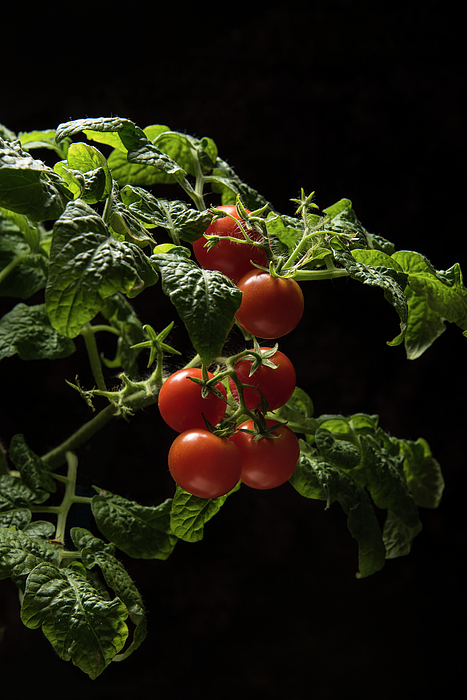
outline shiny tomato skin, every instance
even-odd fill
[[[292,430],[285,425],[280,425],[273,433],[279,436],[276,440],[265,437],[254,441],[254,436],[242,431],[242,429],[254,430],[254,424],[252,420],[247,420],[238,427],[237,431],[229,439],[236,444],[240,451],[242,458],[242,469],[240,479],[246,485],[254,489],[263,490],[275,488],[285,483],[291,477],[295,470],[300,454],[299,442]],[[267,419],[266,423],[269,428],[278,422]]]
[[[267,259],[263,251],[249,245],[239,244],[226,240],[221,240],[210,250],[204,247],[207,240],[204,235],[193,243],[193,251],[198,262],[203,269],[218,270],[235,282],[236,282],[254,267],[250,261],[252,260],[256,263],[264,266],[267,265]],[[243,235],[239,227],[228,215],[211,223],[205,233],[209,235],[228,236],[243,239]],[[235,205],[223,205],[216,208],[223,210],[243,223],[239,217]],[[257,241],[261,241],[262,237],[260,233],[254,230],[248,230],[250,238]]]
[[[275,369],[262,365],[249,377],[253,360],[242,359],[235,366],[235,373],[242,383],[258,387],[269,406],[270,410],[274,410],[282,406],[292,397],[296,384],[296,373],[293,364],[285,354],[278,350],[268,359],[276,365]],[[260,407],[261,395],[258,390],[254,388],[244,387],[243,392],[244,402],[249,411]],[[229,378],[229,384],[232,395],[238,400],[238,393],[233,380]],[[266,351],[271,348],[261,347],[261,351]]]
[[[160,413],[164,421],[172,428],[178,432],[196,428],[206,428],[202,413],[214,427],[223,417],[226,409],[226,403],[210,391],[205,399],[202,395],[202,390],[201,386],[192,381],[189,377],[202,378],[202,370],[198,368],[189,368],[176,371],[167,378],[160,389],[158,400]],[[217,383],[216,387],[226,398],[226,393],[222,383]],[[212,378],[213,374],[208,371],[208,378]]]
[[[242,460],[240,452],[236,445],[227,438],[217,436],[207,430],[199,429],[185,431],[177,436],[170,447],[168,458],[168,464],[170,472],[174,480],[181,488],[195,496],[208,499],[223,496],[234,488],[239,481],[242,468]]]
[[[269,273],[256,269],[246,274],[237,284],[243,295],[241,304],[236,314],[236,320],[246,331],[257,337],[268,339],[276,339],[289,333],[297,326],[302,317],[304,310],[304,296],[300,286],[296,281],[290,278],[273,277]]]

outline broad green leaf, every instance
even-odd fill
[[[362,457],[361,449],[347,439],[336,439],[330,431],[319,427],[316,431],[315,438],[316,445],[325,461],[336,467],[347,470],[352,469],[358,465]]]
[[[208,210],[200,211],[190,208],[185,202],[178,200],[168,200],[154,197],[151,193],[142,188],[128,186],[123,187],[120,194],[123,201],[131,212],[146,226],[164,228],[175,243],[179,244],[180,240],[192,242],[201,237],[212,221],[212,216]]]
[[[138,137],[135,136],[137,129],[136,125],[130,120],[117,117],[107,117],[102,118],[89,118],[74,120],[60,124],[56,130],[56,141],[60,142],[66,138],[70,138],[84,132],[87,138],[127,151],[128,147]]]
[[[41,289],[45,287],[47,278],[47,258],[44,251],[40,249],[36,252],[30,252],[30,247],[25,238],[14,226],[9,229],[1,224],[6,221],[0,217],[0,296],[11,297],[22,299],[27,299]]]
[[[24,239],[32,253],[37,253],[39,249],[40,235],[38,225],[31,222],[24,214],[20,214],[0,207],[0,232],[3,238],[4,231],[18,231],[23,235]],[[11,226],[13,223],[13,229]]]
[[[409,527],[389,509],[383,530],[383,539],[386,550],[386,558],[390,559],[406,555],[410,552],[413,540],[417,534],[421,533],[422,527],[420,521],[416,527]]]
[[[60,566],[60,551],[46,540],[35,536],[33,528],[28,531],[32,524],[22,531],[13,527],[0,527],[0,579],[9,578],[23,591],[28,576],[35,567],[42,563],[50,563]]]
[[[33,221],[40,221],[53,220],[62,214],[68,201],[72,199],[72,195],[61,178],[49,167],[41,161],[33,159],[28,152],[22,150],[18,142],[7,142],[0,138],[0,206],[12,211],[26,216]]]
[[[394,457],[378,444],[377,440],[372,435],[360,436],[363,455],[363,468],[366,478],[366,487],[370,493],[373,500],[377,507],[390,510],[409,527],[415,529],[419,527],[418,509],[413,496],[408,486],[401,463],[401,457]]]
[[[156,242],[153,236],[141,222],[137,216],[117,197],[113,197],[110,209],[109,225],[116,238],[135,243],[143,248],[148,245],[156,246]]]
[[[163,291],[170,298],[186,328],[193,346],[206,365],[211,364],[219,353],[223,345],[241,301],[241,292],[229,279],[219,272],[202,269],[193,261],[178,253],[177,248],[172,253],[152,255],[151,259],[161,273]]]
[[[49,497],[49,493],[40,489],[36,491],[30,488],[20,477],[12,475],[2,475],[0,478],[0,526],[6,527],[13,526],[20,528],[24,528],[31,521],[31,514],[30,507],[36,505],[44,503]]]
[[[416,359],[439,337],[444,330],[444,321],[454,323],[464,330],[467,328],[467,290],[464,286],[460,267],[457,263],[448,270],[444,271],[436,270],[426,258],[418,253],[410,251],[398,251],[391,256],[400,266],[408,277],[408,288],[406,292],[409,306],[409,319],[405,341],[407,357],[411,359]]]
[[[46,464],[42,461],[40,457],[33,452],[26,443],[24,435],[20,434],[16,434],[12,438],[10,443],[9,454],[11,460],[20,474],[25,484],[34,491],[42,488],[50,493],[56,493],[56,484]]]
[[[63,179],[76,198],[80,198],[89,204],[95,204],[105,199],[110,193],[112,186],[112,178],[107,164],[107,160],[99,150],[87,143],[71,143],[67,153],[67,160],[56,163],[54,169]]]
[[[426,508],[435,508],[439,505],[445,485],[440,466],[438,462],[433,456],[426,440],[419,438],[416,442],[404,440],[399,441],[405,455],[404,468],[405,476],[409,487],[417,505]]]
[[[19,303],[9,312],[0,319],[0,360],[13,355],[17,353],[22,360],[30,360],[45,359],[52,360],[67,357],[75,351],[74,342],[52,327],[44,304],[29,306],[23,303]]]
[[[81,552],[82,562],[89,571],[97,565],[102,573],[106,583],[123,602],[126,606],[131,620],[136,626],[131,644],[115,660],[122,660],[135,651],[145,638],[147,630],[144,605],[140,594],[130,576],[121,562],[117,560],[113,554],[115,547],[104,542],[85,529],[76,527],[71,529],[70,534],[75,545]]]
[[[100,532],[120,549],[133,558],[152,559],[167,559],[172,552],[177,541],[170,528],[170,522],[171,498],[156,507],[144,506],[107,491],[95,487],[99,494],[92,498],[92,511]]]
[[[36,130],[28,132],[19,132],[18,137],[23,149],[28,150],[35,148],[43,148],[56,151],[61,158],[63,154],[63,148],[55,141],[55,129],[46,129],[44,130]]]
[[[394,346],[403,342],[406,331],[408,318],[408,306],[404,291],[407,281],[407,274],[396,269],[394,265],[390,267],[380,266],[375,267],[361,263],[356,260],[348,253],[335,251],[335,255],[337,262],[341,263],[352,278],[361,282],[366,285],[382,288],[386,300],[394,307],[398,314],[400,319],[400,334],[391,341],[388,341],[388,345]]]
[[[169,156],[183,168],[188,173],[195,177],[197,173],[197,164],[201,165],[201,170],[205,172],[212,170],[216,162],[217,156],[217,148],[215,142],[209,138],[198,139],[188,134],[167,130],[157,135],[152,141],[156,147]],[[145,129],[145,133],[148,135],[150,129]]]
[[[365,577],[377,572],[384,566],[385,552],[381,531],[373,508],[366,491],[362,488],[349,476],[343,472],[310,453],[302,451],[295,473],[289,480],[293,487],[305,498],[323,500],[327,501],[327,507],[335,501],[339,502],[347,516],[347,523],[350,533],[358,541],[359,553],[358,577]]]
[[[125,622],[128,615],[126,607],[122,601],[117,598],[109,601],[102,597],[78,570],[74,568],[60,569],[50,564],[39,564],[30,574],[27,580],[21,610],[21,619],[26,626],[33,629],[41,627],[44,634],[60,658],[66,661],[70,660],[93,679],[97,678],[124,646],[128,633],[128,628]]]
[[[158,278],[149,261],[139,246],[112,238],[102,219],[89,205],[79,199],[70,203],[63,214],[55,223],[50,256],[49,277],[46,289],[46,307],[52,325],[64,335],[74,337],[78,335],[84,323],[92,320],[103,307],[106,298],[120,291],[129,297],[134,297],[146,287],[155,284]]]
[[[209,499],[200,498],[189,493],[177,486],[172,506],[171,518],[170,522],[173,533],[179,538],[188,542],[196,542],[202,539],[204,535],[204,526],[220,509],[224,504],[228,496],[239,488],[238,484],[232,491],[225,495],[217,498]]]

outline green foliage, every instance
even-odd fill
[[[27,431],[14,436],[9,447],[9,462],[0,461],[0,578],[10,578],[23,594],[21,618],[26,626],[41,629],[62,659],[71,661],[94,679],[113,661],[123,660],[139,647],[146,635],[146,616],[141,596],[118,557],[167,560],[179,539],[192,543],[204,538],[205,527],[226,503],[235,508],[235,498],[201,499],[176,487],[174,496],[158,505],[142,505],[96,485],[94,497],[76,496],[77,452],[87,439],[114,417],[129,419],[140,409],[154,405],[163,380],[164,353],[179,352],[165,342],[173,324],[156,330],[140,321],[130,301],[141,293],[169,299],[175,315],[183,324],[194,352],[186,362],[192,366],[231,367],[234,361],[221,355],[243,295],[223,273],[202,269],[191,256],[191,244],[202,236],[214,216],[209,206],[238,203],[253,212],[248,224],[263,234],[271,273],[293,278],[304,284],[343,277],[380,291],[399,318],[399,332],[389,345],[404,345],[408,359],[419,358],[452,322],[467,334],[467,294],[458,262],[447,270],[437,270],[422,254],[397,248],[382,236],[369,233],[358,219],[349,199],[343,198],[319,212],[311,193],[293,201],[297,208],[291,214],[278,212],[260,193],[242,181],[227,162],[219,157],[215,142],[210,137],[196,138],[155,123],[142,129],[127,118],[81,119],[58,125],[57,129],[16,134],[0,124],[0,296],[13,299],[11,307],[0,320],[0,361],[17,354],[22,361],[49,361],[70,356],[84,340],[95,382],[93,390],[73,385],[93,409],[95,396],[108,400],[106,407],[48,454],[38,456],[27,445]],[[424,438],[412,442],[387,435],[376,416],[367,414],[314,416],[313,400],[298,386],[287,404],[268,416],[284,422],[300,437],[300,460],[289,484],[304,498],[325,501],[327,509],[337,501],[345,512],[349,531],[358,543],[358,577],[367,577],[382,569],[386,559],[407,555],[421,528],[419,508],[437,508],[444,488],[442,473]],[[84,528],[67,528],[67,516],[73,503],[87,503],[102,539]],[[113,334],[117,346],[111,358],[100,355],[95,337],[99,331]],[[33,158],[29,151],[46,148],[57,159],[53,168]],[[108,391],[104,372],[119,370],[119,386]],[[178,188],[177,198],[166,198],[165,185]],[[150,359],[142,373],[138,367],[141,353]],[[229,415],[233,422],[243,419],[242,407]],[[207,191],[215,202],[206,204]]]

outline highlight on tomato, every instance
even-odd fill
[[[227,438],[218,436],[205,429],[192,429],[184,432],[177,436],[171,445],[168,456],[168,464],[170,472],[175,482],[184,490],[198,497],[209,499],[223,496],[233,489],[239,482],[242,469],[242,459],[240,451],[233,441]]]
[[[272,431],[272,437],[263,437],[255,440],[255,436],[245,430],[254,431],[255,427],[253,420],[248,420],[238,426],[237,432],[230,436],[229,440],[237,446],[241,454],[242,460],[242,467],[240,479],[242,483],[254,489],[263,490],[275,488],[285,483],[293,475],[300,456],[300,449],[297,437],[290,428],[273,420],[267,419],[266,424],[268,428],[277,425],[278,427]]]
[[[276,339],[289,333],[297,326],[302,317],[304,310],[304,296],[300,286],[293,278],[287,278],[275,277],[264,271],[256,268],[245,275],[237,284],[243,294],[241,304],[235,316],[238,323],[249,333],[257,337],[268,339]]]
[[[190,376],[201,380],[203,376],[201,368],[185,368],[175,372],[166,379],[159,392],[158,400],[160,413],[164,421],[172,428],[180,433],[189,429],[200,428],[206,428],[206,424],[203,418],[203,414],[210,424],[214,426],[223,418],[226,410],[226,404],[224,400],[210,391],[206,397],[202,397],[202,386],[191,380]],[[226,398],[226,391],[220,382],[215,384],[215,388]],[[207,372],[208,379],[215,377],[211,372]]]
[[[248,272],[254,268],[253,262],[263,266],[267,265],[267,259],[264,251],[254,246],[246,244],[237,244],[229,240],[220,240],[216,245],[209,249],[205,247],[207,240],[204,235],[215,235],[221,237],[228,236],[244,240],[243,234],[239,226],[230,216],[234,217],[243,224],[245,223],[239,216],[235,205],[223,205],[216,207],[230,215],[213,221],[207,229],[202,237],[193,243],[193,252],[200,266],[206,269],[220,271],[236,283]],[[259,242],[263,240],[261,234],[253,229],[247,229],[248,236],[253,240]],[[249,210],[244,210],[249,214]]]
[[[290,359],[278,349],[269,359],[277,368],[273,368],[264,364],[260,365],[250,377],[253,360],[245,358],[238,361],[235,366],[235,373],[242,384],[251,385],[243,387],[244,404],[250,411],[261,407],[261,396],[265,399],[271,411],[283,406],[291,397],[296,385],[296,371]],[[238,391],[233,379],[229,378],[229,386],[233,397],[238,401]],[[264,352],[271,349],[266,347],[261,347],[259,351]]]

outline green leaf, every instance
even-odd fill
[[[0,206],[17,213],[23,214],[33,221],[53,220],[60,216],[72,195],[61,178],[53,170],[41,161],[33,159],[26,151],[22,150],[18,142],[7,142],[0,138]]]
[[[55,164],[54,169],[64,180],[75,198],[79,197],[89,204],[94,204],[103,200],[109,195],[112,187],[112,179],[106,158],[98,149],[85,143],[72,143],[69,147],[66,161],[61,161]]]
[[[201,237],[211,223],[212,216],[208,210],[200,211],[190,208],[185,202],[178,200],[157,199],[153,195],[142,188],[127,185],[121,191],[121,198],[131,212],[147,226],[164,228],[177,245],[181,241],[193,242]]]
[[[426,440],[420,438],[416,441],[399,440],[399,443],[405,455],[404,468],[404,473],[409,487],[417,505],[426,508],[437,508],[440,503],[445,484],[439,463],[433,456],[430,448]]]
[[[406,331],[408,318],[408,306],[404,291],[407,281],[407,275],[396,268],[394,263],[389,267],[362,263],[357,261],[353,256],[345,252],[334,251],[337,262],[341,263],[352,278],[361,282],[366,285],[382,288],[386,300],[394,307],[398,314],[400,319],[400,327],[401,331],[399,335],[391,341],[388,341],[388,345],[394,346],[403,342]],[[364,251],[355,251],[357,257]],[[380,257],[383,253],[378,253],[378,261]]]
[[[336,439],[330,431],[322,428],[317,428],[315,436],[316,445],[326,462],[339,468],[348,470],[352,469],[358,465],[362,457],[362,453],[360,448],[347,439]]]
[[[120,549],[133,558],[166,560],[172,552],[177,541],[170,528],[171,498],[156,507],[142,506],[135,502],[95,487],[99,494],[92,498],[92,511],[100,532]]]
[[[118,241],[111,237],[102,219],[89,205],[78,199],[68,205],[64,213],[55,223],[50,256],[49,277],[46,289],[46,307],[52,325],[64,335],[74,337],[78,335],[84,323],[93,319],[105,304],[105,299],[119,291],[133,298],[146,287],[156,283],[158,278],[147,257],[136,244]]]
[[[28,132],[20,132],[18,135],[22,148],[28,150],[35,148],[43,148],[54,151],[61,157],[63,157],[63,147],[56,142],[55,137],[55,129],[47,129],[43,130],[36,130]]]
[[[188,332],[191,341],[196,351],[207,365],[212,363],[221,350],[241,302],[241,292],[229,279],[219,272],[202,269],[193,261],[180,254],[178,248],[169,253],[152,255],[151,259],[160,271],[162,279],[162,287],[165,294],[169,296]]]
[[[47,278],[47,258],[44,251],[40,249],[36,252],[30,252],[30,247],[23,234],[13,227],[9,228],[5,225],[0,212],[0,296],[11,297],[22,299],[27,299],[41,289],[45,287]]]
[[[23,434],[17,434],[12,437],[10,444],[9,455],[11,460],[20,474],[25,484],[34,491],[42,488],[50,493],[56,493],[56,484],[46,464],[28,447]]]
[[[36,491],[30,488],[20,477],[12,475],[2,475],[0,478],[0,526],[5,527],[14,526],[22,529],[31,521],[31,506],[41,504],[49,498],[49,493],[40,489]]]
[[[417,526],[413,527],[408,526],[389,509],[384,526],[383,533],[383,539],[386,550],[386,558],[390,559],[406,555],[410,552],[413,541],[416,535],[420,533],[423,525],[419,522]]]
[[[78,570],[74,568],[60,569],[50,564],[39,564],[30,574],[27,580],[21,610],[21,619],[26,626],[33,629],[40,627],[60,658],[66,661],[70,660],[93,679],[97,678],[123,647],[128,635],[128,629],[125,621],[128,615],[125,605],[117,598],[109,601],[102,597]]]
[[[445,271],[436,270],[426,258],[418,253],[410,251],[398,251],[391,256],[400,266],[408,277],[408,287],[406,291],[409,313],[407,330],[405,340],[406,351],[408,359],[416,359],[440,336],[445,329],[444,321],[457,324],[463,330],[467,328],[467,290],[464,286],[460,267],[457,263]]]
[[[20,214],[0,207],[0,232],[3,238],[3,231],[19,231],[23,236],[32,253],[37,253],[39,248],[40,236],[38,225],[32,223],[24,214]]]
[[[52,327],[44,304],[29,306],[20,302],[9,312],[0,319],[0,360],[13,355],[17,353],[22,360],[30,360],[45,359],[52,360],[67,357],[75,351],[74,342]]]
[[[34,535],[34,529],[19,530],[14,527],[0,527],[0,579],[10,578],[23,592],[27,577],[36,566],[42,563],[50,563],[58,566],[60,562],[60,554],[57,548],[49,542]]]
[[[379,508],[390,510],[409,527],[415,529],[419,527],[418,509],[407,483],[402,466],[401,455],[393,456],[371,435],[360,436],[363,456],[363,468],[366,478],[366,486],[374,502]]]
[[[318,423],[313,417],[314,408],[312,400],[301,388],[295,387],[292,397],[288,400],[286,404],[274,411],[274,416],[283,421],[287,421],[288,426],[295,432],[307,435],[314,436]]]
[[[128,610],[130,618],[136,626],[131,645],[115,660],[122,660],[127,657],[138,648],[146,636],[146,616],[143,601],[133,581],[121,562],[116,559],[113,553],[114,546],[106,543],[92,535],[87,529],[74,527],[70,532],[73,543],[81,552],[82,562],[87,569],[91,570],[97,565],[102,573],[105,582],[124,603]]]
[[[375,573],[384,566],[385,556],[385,549],[380,528],[373,508],[366,491],[357,484],[351,477],[317,457],[312,452],[302,451],[295,473],[289,480],[292,486],[303,496],[307,498],[327,501],[327,507],[337,500],[347,515],[347,525],[352,536],[357,539],[359,550],[357,577],[365,577]]]
[[[208,499],[204,499],[193,495],[185,491],[177,486],[173,502],[170,522],[173,533],[179,538],[188,542],[196,542],[201,540],[204,535],[204,526],[211,518],[215,516],[220,509],[224,504],[228,496],[238,489],[238,484],[234,489],[227,494],[218,498]]]

